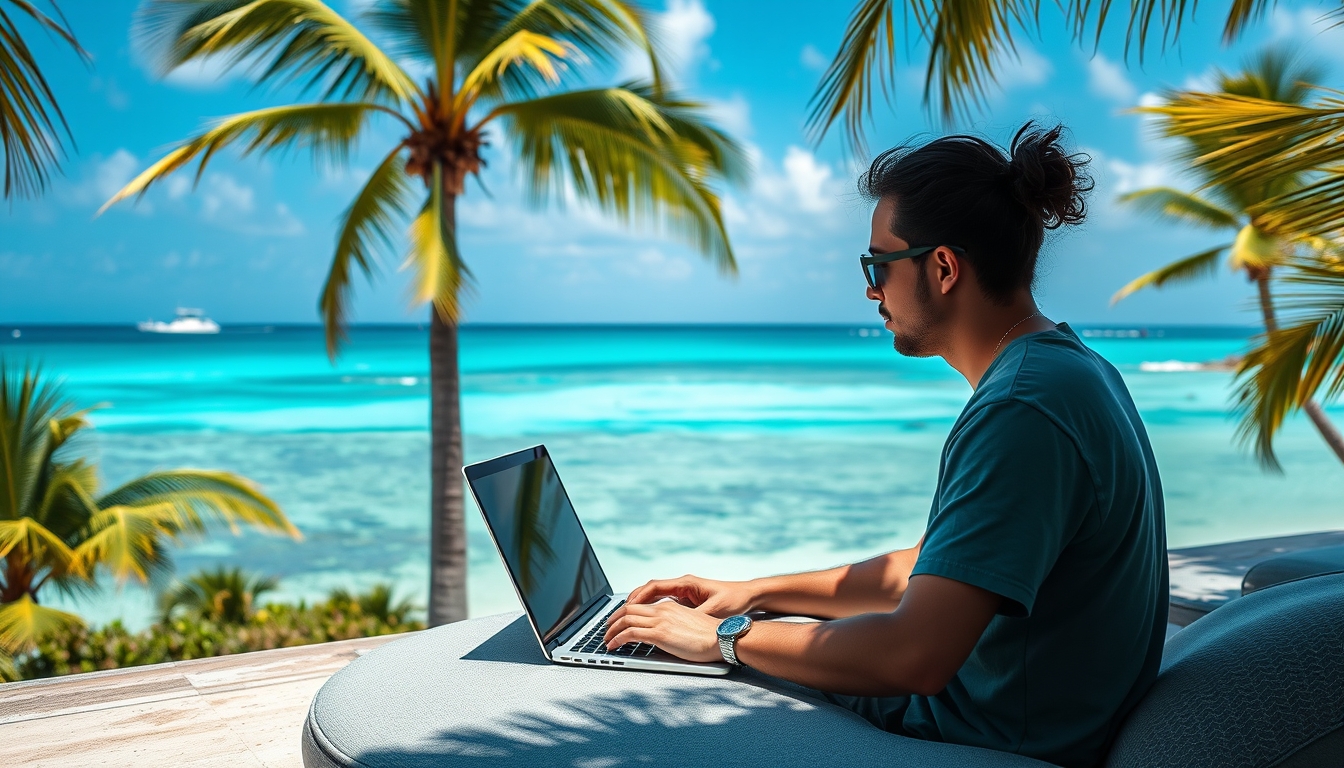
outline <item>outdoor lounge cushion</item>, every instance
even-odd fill
[[[1280,584],[1320,575],[1344,573],[1344,545],[1301,550],[1267,559],[1251,567],[1244,576],[1241,588],[1242,595]]]
[[[917,766],[926,768],[1040,766],[1047,764],[1007,753],[916,740],[884,733],[850,713],[742,672],[719,678],[563,667],[546,662],[523,618],[501,615],[445,626],[406,637],[376,649],[333,676],[315,696],[302,736],[306,768],[419,768],[423,766],[749,766]],[[1333,768],[1344,765],[1344,574],[1307,579],[1236,599],[1181,631],[1168,643],[1160,678],[1126,721],[1105,763],[1108,768]]]
[[[467,766],[530,766],[680,768],[715,765],[750,768],[781,768],[785,766],[908,766],[924,768],[1049,768],[1047,763],[984,749],[927,742],[885,733],[848,711],[775,686],[737,670],[726,678],[568,667],[547,662],[524,617],[511,613],[435,628],[389,643],[356,660],[332,677],[315,696],[303,734],[303,755],[306,768],[439,768]]]

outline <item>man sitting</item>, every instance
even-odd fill
[[[1071,767],[1097,764],[1122,720],[1157,675],[1165,635],[1168,589],[1163,500],[1158,471],[1145,428],[1118,371],[1083,344],[1069,327],[1043,317],[1031,292],[1044,231],[1083,221],[1087,157],[1064,152],[1060,128],[1040,130],[1028,123],[1015,137],[1008,154],[979,138],[950,135],[917,147],[898,147],[877,157],[859,185],[874,202],[869,254],[861,258],[868,290],[903,356],[940,356],[975,389],[947,439],[927,529],[917,546],[832,570],[725,583],[691,576],[648,583],[634,591],[609,624],[609,647],[640,640],[692,661],[728,660],[807,687],[896,734],[1010,751]],[[806,624],[752,621],[741,615],[755,610],[816,616],[830,621]]]

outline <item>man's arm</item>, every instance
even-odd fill
[[[936,575],[914,576],[894,612],[869,613],[828,622],[808,624],[758,622],[735,644],[738,660],[765,673],[817,689],[841,694],[882,696],[910,694],[933,695],[939,692],[963,665],[1001,604],[1002,597],[986,590]],[[716,661],[721,659],[715,632],[719,619],[667,600],[656,604],[628,605],[615,614],[607,634],[609,648],[628,642],[648,642],[689,661]]]
[[[859,563],[821,571],[756,579],[745,582],[720,582],[691,576],[650,582],[631,592],[627,600],[630,604],[653,603],[663,598],[670,597],[710,615],[721,618],[753,610],[836,619],[867,613],[890,613],[900,604],[922,545],[922,540],[915,547],[884,554]]]

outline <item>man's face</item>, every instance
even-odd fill
[[[937,339],[938,313],[931,297],[931,290],[925,270],[928,258],[904,259],[884,265],[885,279],[879,288],[868,287],[866,297],[878,302],[878,312],[884,318],[886,328],[894,333],[894,349],[903,356],[926,357],[937,354]],[[909,249],[911,245],[890,231],[896,202],[885,198],[876,205],[871,221],[870,252],[875,255]]]

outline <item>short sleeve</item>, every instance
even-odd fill
[[[951,437],[945,450],[939,485],[924,542],[912,575],[933,574],[979,587],[1009,599],[1000,613],[1021,616],[1030,615],[1038,591],[1063,549],[1078,530],[1096,502],[1090,479],[1076,445],[1056,424],[1034,408],[1016,401],[1003,401],[980,408]]]

